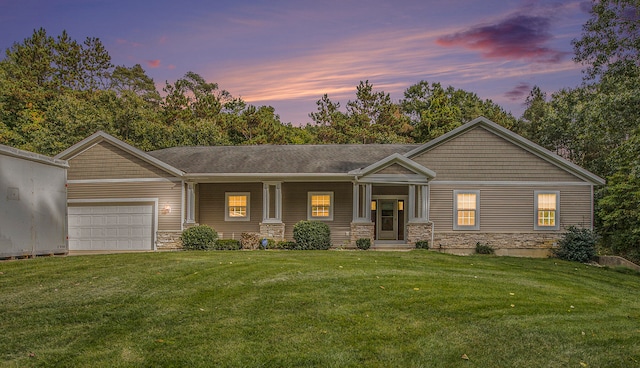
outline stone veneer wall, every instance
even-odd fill
[[[175,230],[177,231],[159,231],[156,233],[157,239],[157,250],[171,250],[182,249],[182,243],[180,239],[181,231]]]
[[[443,252],[461,254],[470,254],[475,252],[476,243],[486,244],[492,246],[496,251],[496,255],[528,256],[535,257],[544,257],[549,256],[552,248],[557,245],[558,240],[562,237],[562,233],[471,233],[467,232],[461,233],[440,233],[436,232],[434,238],[434,244],[429,246],[435,250],[439,250]]]
[[[285,223],[260,223],[260,236],[272,239],[276,241],[283,241],[285,237]]]
[[[407,244],[414,244],[418,241],[424,240],[428,240],[430,247],[434,247],[431,243],[432,229],[433,226],[432,223],[408,223],[407,226]]]
[[[373,222],[362,222],[364,223],[356,222],[351,222],[350,241],[350,247],[355,247],[357,239],[366,238],[370,239],[373,244],[374,238],[374,232],[375,226]]]

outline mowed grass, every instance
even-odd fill
[[[239,251],[148,253],[44,258],[0,262],[0,366],[129,367],[488,367],[640,367],[640,275],[556,260],[481,256],[462,257],[418,250],[407,252],[337,251]]]

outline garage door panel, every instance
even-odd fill
[[[69,207],[69,250],[147,250],[153,249],[153,205],[97,205],[95,206],[85,206]]]

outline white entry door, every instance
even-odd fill
[[[126,205],[93,205],[89,206],[81,205],[68,207],[69,237],[69,250],[75,250],[118,251],[153,250],[153,230],[154,226],[153,215],[153,206],[148,204],[128,204]]]

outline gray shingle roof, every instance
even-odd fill
[[[228,173],[346,173],[352,170],[368,166],[394,153],[404,154],[420,146],[405,144],[352,144],[350,145],[269,145],[247,146],[220,146],[176,147],[148,152],[149,155],[187,173],[217,174]]]

